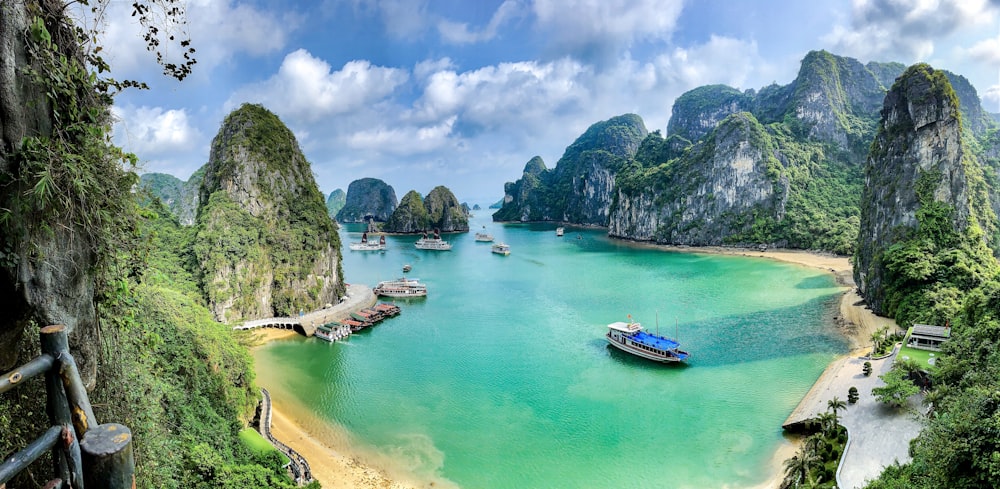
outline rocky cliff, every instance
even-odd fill
[[[375,178],[364,178],[354,181],[349,184],[344,207],[335,215],[338,222],[366,222],[369,217],[379,222],[387,221],[396,207],[397,201],[394,189],[383,181]]]
[[[249,319],[296,314],[301,310],[313,310],[336,300],[343,291],[339,237],[326,212],[324,200],[315,183],[308,162],[302,154],[293,135],[275,114],[258,105],[245,104],[227,116],[213,142],[201,191],[195,252],[202,272],[201,282],[210,308],[220,322],[235,323]]]
[[[448,188],[443,186],[436,187],[422,199],[419,193],[414,190],[409,191],[404,197],[383,228],[386,232],[399,233],[420,233],[435,230],[442,232],[465,232],[469,231],[468,218],[468,213],[465,208]]]
[[[424,205],[423,200],[420,194],[414,190],[412,190],[406,193],[390,217],[383,226],[383,230],[387,232],[400,233],[415,233],[424,232],[429,229],[429,222],[428,213]]]
[[[987,240],[996,228],[995,217],[989,207],[979,165],[969,154],[963,143],[959,100],[946,74],[925,64],[911,66],[899,77],[885,97],[878,131],[865,167],[865,185],[861,203],[861,216],[858,249],[855,257],[854,276],[860,290],[874,312],[892,315],[899,297],[892,297],[892,291],[900,288],[899,273],[909,276],[908,280],[919,281],[920,268],[915,263],[902,268],[895,266],[890,270],[890,263],[906,263],[895,246],[923,234],[920,246],[953,246],[957,243],[936,243],[940,236],[952,234],[965,235],[969,232]]]
[[[346,194],[343,190],[338,188],[331,193],[327,199],[326,204],[327,212],[331,219],[335,219],[337,214],[346,204]]]
[[[183,181],[171,175],[162,173],[148,173],[140,176],[140,185],[162,201],[170,212],[177,218],[179,223],[184,226],[194,225],[200,196],[200,187],[204,176],[205,168],[204,166],[191,175],[187,181]]]
[[[676,99],[665,137],[656,132],[642,140],[635,153],[620,152],[612,159],[593,136],[613,121],[596,124],[570,148],[553,169],[546,169],[539,158],[528,163],[520,180],[506,184],[503,208],[493,215],[496,221],[548,220],[607,226],[611,235],[626,239],[698,245],[717,244],[751,244],[823,250],[844,254],[854,253],[860,217],[859,203],[864,177],[862,168],[878,126],[879,111],[887,89],[906,67],[897,63],[862,62],[816,50],[803,58],[797,78],[787,85],[742,91],[721,85],[698,87]],[[972,87],[963,78],[948,74],[962,89],[958,90],[962,111],[983,122],[969,133],[983,139],[991,126]],[[1000,200],[994,192],[994,207],[1000,210]]]
[[[429,192],[424,200],[424,206],[427,210],[429,224],[432,228],[437,229],[441,232],[469,232],[467,209],[460,203],[451,190],[444,186],[437,186]]]
[[[567,148],[553,170],[546,170],[540,158],[534,158],[527,164],[521,181],[505,184],[504,206],[492,216],[495,221],[523,221],[546,220],[607,227],[615,175],[634,155],[648,132],[641,118],[634,114],[627,114],[594,124]]]
[[[714,128],[709,137],[686,157],[642,171],[638,167],[620,174],[610,221],[609,235],[637,240],[689,245],[719,245],[728,243],[757,244],[766,230],[758,227],[771,226],[784,217],[789,181],[778,158],[778,152],[762,125],[748,112],[740,112],[727,117]],[[635,157],[641,161],[647,159],[646,152],[658,153],[656,138],[660,141],[659,146],[668,146],[670,142],[652,134],[643,145],[643,152]]]

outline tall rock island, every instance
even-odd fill
[[[181,225],[188,226],[194,225],[200,197],[200,189],[204,174],[205,168],[204,166],[193,173],[187,181],[183,181],[171,175],[162,173],[148,173],[140,176],[140,186],[150,192],[153,196],[158,197],[176,218]]]
[[[437,230],[441,232],[469,232],[468,215],[466,207],[460,204],[450,189],[444,186],[437,186],[424,198],[414,190],[409,191],[384,225],[383,230],[387,232],[398,233],[416,233]]]
[[[394,189],[382,180],[374,178],[363,178],[354,181],[349,184],[344,206],[336,213],[336,220],[340,222],[365,222],[370,218],[378,222],[386,222],[398,204]]]
[[[922,282],[930,283],[940,260],[926,261],[923,257],[946,249],[957,248],[963,253],[985,247],[996,229],[996,218],[991,208],[980,165],[963,144],[960,102],[946,74],[925,64],[911,66],[897,79],[885,98],[878,131],[865,167],[865,185],[861,203],[861,216],[858,248],[855,257],[854,276],[862,295],[875,313],[896,316],[903,296],[898,292],[919,287]]]
[[[210,309],[219,321],[230,323],[259,318],[292,315],[321,307],[344,293],[339,238],[311,172],[310,167],[291,132],[276,115],[259,105],[245,104],[227,116],[213,142],[201,189],[195,252],[200,267],[202,284]]]

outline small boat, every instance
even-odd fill
[[[369,241],[367,232],[362,234],[361,242],[353,242],[348,245],[351,251],[384,251],[386,248],[386,241],[384,235],[380,236],[379,241]]]
[[[685,361],[690,353],[679,349],[679,343],[675,340],[647,332],[643,330],[640,323],[633,322],[630,315],[628,322],[615,322],[607,325],[609,330],[606,334],[606,338],[610,344],[621,350],[643,358],[665,363]]]
[[[426,285],[419,283],[419,279],[409,279],[404,277],[396,280],[386,281],[380,282],[372,291],[378,296],[401,298],[412,297],[425,297],[427,293]]]
[[[557,227],[555,233],[556,231],[556,236],[558,236],[560,237],[564,235],[565,229],[564,227]]]
[[[436,229],[433,237],[429,238],[426,233],[420,238],[414,244],[417,249],[441,251],[446,251],[451,250],[452,246],[451,244],[441,239],[439,234]]]
[[[475,241],[480,242],[490,242],[494,241],[494,237],[490,234],[486,233],[478,232],[475,235]]]
[[[404,266],[403,264],[402,271],[405,273],[409,272],[412,270],[412,266],[409,264],[405,264]]]
[[[506,256],[510,254],[510,246],[502,242],[492,245],[491,249],[492,253],[498,254]]]

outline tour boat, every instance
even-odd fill
[[[555,233],[556,231],[556,236],[563,236],[565,231],[564,227],[557,227]]]
[[[502,243],[497,243],[493,245],[491,251],[496,254],[505,255],[505,256],[510,254],[510,248],[508,244]]]
[[[412,266],[409,264],[405,264],[404,266],[403,264],[402,271],[405,273],[409,272],[412,270]]]
[[[478,232],[475,235],[475,241],[480,242],[490,242],[494,241],[494,237],[491,234]]]
[[[605,337],[609,343],[619,349],[640,357],[664,363],[685,361],[690,353],[679,349],[679,343],[675,340],[643,331],[640,323],[633,322],[629,316],[629,322],[615,322],[608,325],[609,330]]]
[[[352,332],[350,327],[339,323],[329,323],[317,327],[314,336],[325,341],[334,342],[348,337]]]
[[[403,277],[396,280],[386,281],[380,282],[372,291],[378,296],[399,298],[414,297],[423,297],[427,295],[427,289],[425,284],[419,283],[419,279],[411,279]]]
[[[451,250],[452,246],[451,244],[441,239],[437,231],[435,230],[433,238],[428,238],[426,233],[419,239],[414,244],[417,249],[443,251]]]
[[[349,245],[350,250],[355,251],[384,251],[386,248],[386,242],[384,234],[381,236],[377,242],[368,240],[367,232],[362,234],[361,242],[351,243]]]

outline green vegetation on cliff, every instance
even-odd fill
[[[386,231],[403,233],[420,232],[428,230],[429,222],[428,214],[423,202],[422,198],[418,192],[412,190],[406,193],[383,227]]]
[[[343,190],[338,188],[332,192],[328,197],[326,203],[327,212],[331,219],[335,219],[338,212],[343,208],[346,203],[346,194]]]
[[[339,236],[327,212],[324,200],[292,133],[273,113],[258,105],[245,104],[227,117],[213,143],[211,158],[206,168],[194,251],[201,266],[201,283],[211,308],[218,319],[228,322],[251,318],[294,315],[303,310],[312,310],[334,301],[343,291]]]

